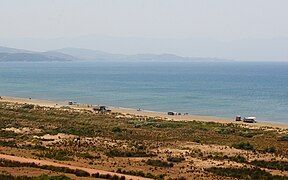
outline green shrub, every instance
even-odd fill
[[[38,157],[43,157],[51,159],[53,159],[61,161],[66,161],[74,159],[68,156],[70,156],[74,154],[70,152],[65,150],[52,150],[50,151],[45,151],[40,154],[37,154]]]
[[[246,137],[251,138],[256,134],[254,133],[250,130],[245,130],[247,131],[240,131],[239,135],[243,137]]]
[[[115,133],[121,133],[122,131],[123,130],[119,127],[113,127],[112,132]]]
[[[153,166],[159,167],[163,167],[168,168],[175,166],[173,165],[175,164],[167,162],[159,160],[148,159],[146,162],[146,164]]]
[[[20,107],[23,109],[34,109],[35,105],[31,104],[25,104]]]
[[[254,149],[253,145],[248,142],[247,143],[243,142],[236,144],[234,144],[231,146],[237,149],[248,150],[254,150]]]
[[[115,150],[111,150],[107,152],[106,151],[106,155],[110,157],[152,157],[156,155],[152,153],[146,153],[148,152],[138,150],[136,151],[125,151]]]
[[[17,147],[16,141],[4,141],[0,140],[0,146],[7,147]]]
[[[164,180],[165,175],[161,174],[158,176],[150,174],[152,173],[148,173],[146,174],[145,172],[141,171],[135,171],[137,170],[133,171],[135,170],[128,171],[122,170],[120,167],[116,172],[118,173],[131,175],[136,176],[138,176],[148,178],[160,180]],[[119,178],[122,180],[125,180],[125,177],[123,176]]]
[[[91,175],[87,172],[82,170],[76,169],[74,174],[77,176],[82,177],[87,177]]]
[[[234,134],[235,133],[235,129],[229,128],[220,128],[222,129],[218,130],[218,133],[222,135]]]
[[[70,178],[64,175],[55,176],[41,175],[37,177],[31,176],[13,176],[9,174],[0,174],[0,179],[3,180],[70,180]]]
[[[66,167],[62,167],[47,165],[40,165],[33,163],[25,163],[14,161],[7,160],[3,159],[0,159],[0,167],[29,167],[36,168],[53,171],[56,172],[60,172],[64,173],[75,174],[77,176],[81,176],[86,177],[91,175],[87,172],[82,170],[76,169],[71,169]]]
[[[275,153],[276,152],[276,148],[274,147],[269,147],[264,150],[264,151],[268,153]]]
[[[269,161],[259,160],[255,160],[250,163],[256,166],[270,169],[275,169],[284,171],[288,171],[288,162],[282,161]]]
[[[173,156],[175,157],[171,156],[167,158],[167,161],[172,162],[178,163],[186,160],[185,159],[184,157],[179,157]]]
[[[281,176],[277,176],[270,174],[270,173],[260,169],[260,168],[239,168],[230,168],[216,167],[212,167],[212,168],[205,169],[210,172],[220,176],[233,177],[239,179],[263,179],[263,180],[276,179],[283,180],[288,178]]]
[[[213,156],[214,155],[210,155],[207,157],[215,160],[221,160],[219,161],[226,160],[237,162],[240,163],[247,163],[247,162],[246,158],[240,155],[234,156],[226,156],[228,155],[221,156],[217,155]]]
[[[288,135],[285,135],[281,137],[280,140],[283,141],[288,141]]]

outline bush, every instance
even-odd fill
[[[267,161],[259,160],[255,160],[251,162],[251,164],[256,166],[270,169],[282,170],[283,171],[288,171],[288,162],[280,161]]]
[[[15,141],[4,141],[0,140],[0,146],[7,147],[17,147],[17,145]]]
[[[169,168],[174,166],[174,164],[172,163],[167,162],[159,160],[148,159],[146,163],[149,165],[153,166]]]
[[[112,130],[112,132],[117,133],[121,133],[122,131],[123,130],[119,127],[114,127]]]
[[[248,141],[247,143],[243,142],[236,144],[234,144],[231,146],[237,149],[248,150],[254,150],[253,144],[252,146]]]
[[[70,180],[70,178],[64,175],[56,176],[41,175],[37,177],[23,176],[13,176],[9,174],[0,174],[0,179],[3,180]]]
[[[264,151],[268,153],[275,153],[276,152],[276,148],[274,147],[269,147],[264,150]]]
[[[20,107],[23,109],[34,109],[35,105],[31,104],[25,104]]]
[[[82,177],[87,177],[91,175],[87,172],[82,170],[76,169],[74,174],[77,176]]]
[[[235,133],[235,129],[229,128],[220,128],[222,129],[218,130],[218,133],[222,135],[234,134]]]
[[[100,175],[97,171],[97,173],[92,174],[92,177],[99,178],[100,176]]]
[[[119,168],[116,172],[118,173],[131,175],[136,176],[144,177],[147,178],[156,179],[163,180],[165,175],[161,174],[159,176],[153,175],[150,173],[145,174],[145,172],[141,171],[137,171],[131,170],[133,171],[127,171],[123,170],[123,172],[121,168]],[[125,176],[121,176],[120,179],[121,180],[125,180]]]
[[[74,159],[68,156],[74,155],[70,152],[65,150],[53,150],[51,151],[44,152],[46,151],[42,152],[44,153],[38,154],[36,155],[39,157],[43,157],[51,159],[53,159],[61,161],[66,161]]]
[[[172,162],[178,163],[186,160],[185,159],[184,157],[175,157],[171,156],[167,158],[167,161]]]
[[[140,150],[134,151],[123,151],[115,150],[111,150],[107,152],[106,151],[106,155],[110,157],[151,157],[155,156],[155,154],[144,152],[146,151],[138,151]]]
[[[280,140],[283,141],[288,141],[288,135],[285,135],[281,137]]]
[[[212,167],[212,168],[205,169],[210,172],[220,176],[233,177],[239,179],[276,179],[283,180],[288,178],[281,176],[276,176],[269,173],[259,168],[238,168],[230,168],[216,167]]]
[[[60,172],[64,173],[75,174],[77,176],[81,176],[86,177],[91,175],[87,172],[82,170],[76,169],[71,169],[66,167],[62,167],[47,165],[40,165],[33,163],[25,163],[14,161],[7,160],[3,159],[0,159],[0,167],[29,167],[36,168],[53,171],[56,172]]]
[[[245,137],[251,138],[256,134],[254,133],[249,130],[250,131],[247,130],[245,131],[241,131],[239,134],[240,136]]]
[[[247,163],[247,162],[246,158],[240,155],[234,156],[226,156],[228,155],[220,156],[217,155],[215,156],[210,155],[207,157],[215,160],[228,160],[240,163]]]

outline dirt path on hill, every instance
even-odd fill
[[[91,174],[97,173],[101,174],[105,174],[116,175],[120,177],[124,175],[126,179],[130,180],[151,180],[148,178],[139,177],[127,175],[112,172],[96,169],[88,168],[76,166],[65,164],[58,163],[46,160],[40,160],[28,158],[13,156],[4,154],[0,154],[0,159],[10,160],[11,161],[15,161],[23,163],[34,163],[38,165],[48,165],[58,167],[64,167],[72,169],[77,169],[85,171]]]

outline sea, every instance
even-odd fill
[[[62,62],[36,63],[20,62],[14,63],[0,62],[0,96],[4,96],[27,97],[60,101],[75,101],[81,103],[97,104],[111,106],[133,108],[140,108],[145,110],[166,112],[171,111],[200,115],[229,118],[234,119],[236,115],[245,116],[256,116],[258,121],[266,121],[273,122],[288,123],[288,62],[200,62],[162,63],[151,62],[147,63],[141,62]]]

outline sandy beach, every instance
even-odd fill
[[[149,111],[141,109],[140,111],[136,109],[120,107],[107,106],[111,111],[115,113],[120,113],[125,115],[129,115],[145,117],[149,118],[150,117],[166,120],[175,121],[199,121],[208,122],[227,123],[231,123],[240,124],[251,127],[251,128],[268,127],[286,129],[288,129],[288,124],[277,123],[273,122],[261,122],[261,120],[257,120],[257,123],[253,123],[253,124],[241,122],[236,122],[233,117],[229,118],[220,118],[211,116],[189,115],[168,115],[167,112],[163,112]],[[95,105],[89,104],[83,104],[77,103],[73,105],[68,105],[68,101],[54,101],[41,99],[25,98],[19,97],[1,96],[0,102],[9,102],[21,104],[30,104],[48,107],[60,108],[64,106],[68,106],[74,109],[79,109],[92,110]]]

